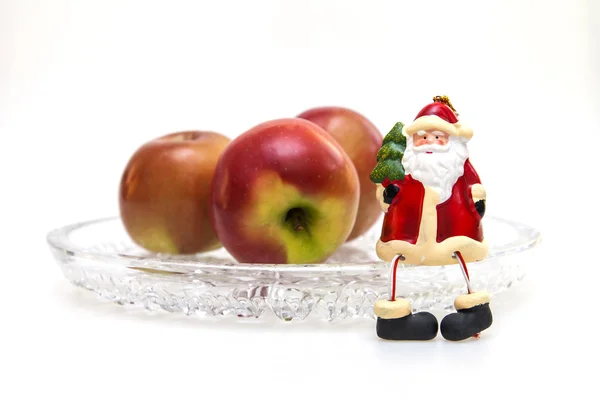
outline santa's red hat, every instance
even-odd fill
[[[415,119],[411,124],[404,126],[403,133],[406,136],[410,136],[417,132],[424,130],[435,129],[442,131],[448,134],[463,137],[469,140],[473,135],[473,129],[460,123],[458,119],[458,115],[454,109],[447,96],[435,96],[433,102],[425,106],[418,114]]]

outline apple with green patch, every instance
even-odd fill
[[[231,139],[217,133],[204,131],[187,131],[166,135],[150,141],[139,148],[131,157],[123,173],[120,184],[119,197],[120,215],[127,232],[134,242],[152,252],[176,254],[190,254],[212,250],[221,247],[219,240],[211,226],[209,214],[210,184],[220,155]]]
[[[223,245],[237,261],[247,263],[315,263],[324,261],[346,241],[353,228],[357,212],[359,199],[359,183],[357,174],[352,162],[339,144],[325,131],[317,125],[304,119],[289,118],[265,122],[249,130],[233,140],[221,155],[213,177],[211,204],[211,222]]]
[[[347,240],[351,240],[365,233],[383,215],[376,194],[376,187],[370,179],[370,175],[377,163],[377,153],[381,147],[383,138],[376,126],[363,115],[353,110],[347,108],[330,106],[328,107],[319,107],[310,109],[298,115],[298,118],[306,119],[318,125],[328,132],[341,146],[352,161],[357,171],[360,184],[360,199],[357,217],[352,231]]]

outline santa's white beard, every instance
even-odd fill
[[[453,187],[459,177],[463,175],[464,171],[464,163],[468,157],[467,140],[457,136],[450,136],[448,144],[444,146],[436,145],[425,145],[414,147],[412,137],[407,137],[407,147],[403,157],[402,161],[406,174],[410,174],[413,178],[421,182],[424,186],[428,186],[437,191],[440,196],[440,201],[444,202],[451,196]],[[429,150],[433,154],[426,154]]]

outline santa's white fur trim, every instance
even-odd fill
[[[385,319],[392,319],[401,318],[411,314],[412,310],[411,304],[408,300],[399,298],[393,301],[387,300],[379,300],[375,302],[374,307],[374,312],[376,316]]]
[[[480,200],[486,200],[486,192],[484,188],[481,184],[474,184],[471,188],[471,194],[472,198],[475,203]]]
[[[483,291],[468,294],[464,294],[460,295],[455,299],[454,304],[456,310],[468,309],[480,305],[485,304],[490,302],[490,296],[488,292]]]
[[[417,132],[424,130],[438,129],[450,135],[460,136],[470,140],[473,135],[473,130],[469,127],[460,123],[460,120],[454,124],[448,122],[439,117],[430,115],[431,116],[423,116],[417,119],[410,124],[403,127],[403,134],[406,136],[412,135]]]
[[[384,213],[387,213],[388,210],[390,205],[384,202],[383,199],[383,193],[385,189],[382,184],[376,184],[376,197],[380,205],[380,206]]]

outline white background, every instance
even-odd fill
[[[598,330],[597,295],[597,170],[595,166],[600,86],[599,39],[600,1],[424,1],[212,1],[178,2],[1,0],[0,5],[0,241],[1,247],[0,399],[56,396],[62,398],[222,398],[231,393],[249,398],[404,398],[516,397],[522,394],[585,398],[597,397]],[[117,214],[117,185],[126,160],[141,143],[156,136],[183,129],[210,129],[234,137],[263,120],[291,116],[316,105],[342,105],[361,111],[385,133],[399,120],[407,122],[436,94],[448,94],[464,120],[476,129],[470,145],[471,157],[488,190],[488,213],[520,220],[538,228],[544,233],[544,248],[528,280],[495,300],[495,323],[480,339],[465,342],[387,343],[376,340],[373,322],[330,324],[246,323],[192,319],[164,313],[149,314],[104,303],[66,283],[46,248],[45,235],[50,229],[77,221]]]

